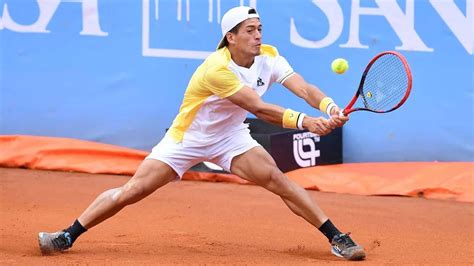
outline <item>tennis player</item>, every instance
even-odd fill
[[[141,164],[132,178],[125,185],[104,192],[66,229],[53,233],[39,232],[39,246],[42,253],[46,254],[69,249],[81,234],[114,215],[126,206],[138,202],[169,182],[181,178],[185,172],[194,165],[203,161],[209,161],[240,177],[263,187],[281,197],[290,210],[310,223],[326,236],[332,248],[332,254],[350,260],[361,260],[365,258],[364,249],[353,241],[348,234],[341,233],[316,204],[307,192],[282,173],[271,156],[251,136],[247,125],[243,123],[249,112],[260,119],[287,128],[304,129],[322,136],[341,126],[348,121],[348,117],[339,115],[340,108],[317,87],[306,82],[300,75],[295,72],[284,57],[280,56],[276,48],[262,43],[262,28],[257,11],[253,8],[241,6],[229,10],[222,18],[221,25],[223,37],[217,48],[195,71],[186,90],[179,112],[172,125],[163,138],[153,149]],[[320,110],[328,115],[328,120],[324,116],[312,117],[300,112],[264,102],[261,98],[271,84],[277,81],[311,106]]]

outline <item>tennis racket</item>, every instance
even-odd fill
[[[341,115],[348,115],[353,112],[358,111],[368,111],[378,113],[387,113],[395,110],[405,103],[410,94],[412,85],[412,75],[408,63],[402,54],[394,51],[385,51],[375,56],[369,63],[364,71],[357,91],[349,104],[341,111]],[[360,97],[364,107],[353,107],[356,102]]]

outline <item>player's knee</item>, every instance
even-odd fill
[[[295,194],[296,190],[299,187],[292,185],[292,184],[286,176],[278,169],[272,171],[270,175],[267,183],[265,187],[269,190],[278,195],[285,198],[290,197]]]
[[[127,184],[120,188],[120,194],[118,198],[117,196],[117,201],[118,201],[123,204],[126,205],[132,204],[146,197],[148,194],[147,190],[142,185],[134,183],[131,184],[127,183]]]
[[[285,178],[286,178],[282,172],[277,168],[275,167],[270,170],[267,176],[264,181],[265,184],[266,185],[264,186],[273,191],[274,190],[282,187],[285,183]]]

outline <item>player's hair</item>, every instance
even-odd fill
[[[237,33],[241,26],[243,22],[243,21],[241,22],[235,26],[234,26],[231,30],[227,31],[235,34],[237,34]],[[252,8],[250,10],[249,8],[248,14],[257,14],[256,10]],[[229,42],[228,44],[227,37],[225,37],[224,40],[224,46],[228,46]]]

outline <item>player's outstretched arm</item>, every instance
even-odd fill
[[[320,117],[311,117],[289,109],[285,109],[282,107],[274,104],[270,104],[263,101],[258,94],[249,87],[245,86],[234,94],[226,98],[230,101],[253,114],[258,118],[270,123],[271,123],[288,128],[296,128],[307,129],[312,132],[321,136],[330,133],[332,129],[334,129],[336,125],[333,121]]]
[[[320,101],[326,97],[323,91],[322,91],[316,86],[305,81],[303,77],[299,73],[295,73],[285,80],[285,81],[282,85],[284,86],[297,96],[303,99],[311,106],[319,110]],[[325,112],[325,109],[320,111]]]

